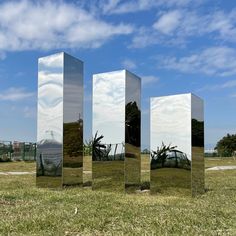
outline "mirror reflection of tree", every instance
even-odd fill
[[[137,105],[138,104],[134,101],[135,102],[130,102],[126,104],[126,109],[125,128],[125,142],[135,146],[138,147],[140,147],[140,130],[141,116],[141,112]]]
[[[63,139],[64,163],[64,167],[82,167],[83,147],[83,121],[84,120],[80,119],[79,120],[75,122],[65,123],[63,125]]]
[[[119,143],[113,144],[106,144],[102,142],[102,139],[105,137],[102,135],[98,135],[98,133],[97,131],[91,143],[92,147],[92,160],[95,161],[109,161],[118,160],[122,160],[124,159],[124,155],[123,150],[124,144]],[[119,146],[122,145],[121,152],[118,153],[118,146]]]
[[[177,168],[190,169],[191,167],[191,163],[188,159],[186,154],[181,151],[177,150],[177,146],[171,146],[171,144],[170,143],[167,147],[162,141],[162,144],[160,148],[158,146],[156,151],[151,150],[151,169],[164,168],[168,167],[173,168]]]
[[[98,132],[97,131],[92,142],[92,160],[95,161],[101,161],[103,156],[106,149],[106,145],[102,144],[102,142],[101,142],[104,137],[103,135],[98,136]]]
[[[192,146],[195,147],[203,147],[204,145],[204,123],[203,121],[199,121],[196,119],[192,119]]]
[[[151,154],[151,169],[153,169],[157,168],[158,163],[161,163],[161,167],[163,168],[167,158],[167,152],[171,152],[170,151],[175,149],[176,147],[177,146],[172,146],[172,148],[170,143],[167,147],[162,141],[162,144],[160,148],[158,146],[157,149],[158,150],[154,151],[152,149]]]

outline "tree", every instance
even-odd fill
[[[228,157],[233,155],[234,151],[236,151],[236,134],[231,134],[233,135],[228,134],[227,135],[222,138],[222,139],[218,141],[216,146],[215,148],[220,156],[224,156]]]
[[[103,157],[104,153],[104,152],[106,149],[106,145],[102,144],[101,140],[102,140],[104,136],[102,135],[98,136],[98,132],[96,132],[95,136],[92,143],[92,157],[93,161],[97,161],[99,160],[101,161]]]

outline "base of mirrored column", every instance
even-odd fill
[[[191,171],[189,170],[177,168],[159,168],[155,169],[151,169],[151,183],[150,188],[151,194],[160,193],[171,195],[179,194],[182,195],[191,195]]]
[[[67,175],[63,178],[63,186],[82,186],[83,184],[83,173],[82,168],[63,168],[63,172]]]
[[[63,161],[63,184],[64,186],[75,185],[82,185],[83,183],[83,156],[71,156],[65,155]]]
[[[62,180],[61,176],[56,177],[54,176],[37,176],[36,186],[42,188],[61,188],[62,186]]]
[[[38,144],[38,153],[37,157],[36,162],[36,185],[37,187],[46,188],[61,188],[62,186],[62,156],[60,153],[60,147],[59,149],[51,150],[51,153],[48,152],[48,149],[42,148],[42,144],[40,147]],[[38,155],[40,154],[39,153],[44,153],[42,154]]]
[[[140,190],[140,186],[141,182],[140,183],[141,173],[141,166],[140,151],[140,147],[137,147],[133,145],[126,143],[125,166],[125,189],[127,193],[130,193],[135,192],[138,190]]]
[[[83,187],[92,187],[92,155],[90,155],[88,154],[84,156],[83,171]]]
[[[124,161],[122,160],[117,160],[115,161],[93,161],[92,172],[92,189],[95,190],[111,191],[124,192]]]
[[[204,154],[204,148],[202,147],[192,147],[192,154],[193,152],[192,159],[192,195],[193,197],[198,195],[201,194],[205,193],[205,172],[204,157],[203,152]]]

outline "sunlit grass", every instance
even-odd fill
[[[89,188],[65,188],[61,190],[40,189],[35,187],[35,175],[13,176],[0,175],[0,235],[146,235],[235,235],[236,229],[236,170],[228,170],[226,171],[206,171],[206,193],[198,197],[194,198],[183,196],[178,193],[170,195],[163,194],[151,195],[147,193],[133,194],[122,194],[118,192],[113,192],[93,191]],[[35,171],[34,163],[15,162],[17,163],[0,163],[0,171]],[[234,160],[210,160],[206,159],[206,167],[218,165],[236,164]]]

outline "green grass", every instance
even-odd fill
[[[236,170],[228,170],[224,171],[206,171],[206,193],[195,198],[187,197],[178,192],[174,195],[167,195],[163,193],[156,195],[149,195],[148,193],[132,194],[123,194],[115,192],[111,192],[93,191],[89,188],[66,188],[62,190],[39,189],[35,187],[35,178],[33,175],[15,176],[6,176],[0,175],[0,235],[118,235],[236,235]],[[15,162],[17,163],[0,163],[0,171],[35,171],[34,163]],[[206,159],[206,167],[221,165],[236,165],[236,161],[229,159],[218,160]],[[147,162],[142,162],[142,166],[148,167]],[[147,178],[145,171],[141,178]],[[86,168],[89,169],[89,163]]]
[[[0,162],[0,172],[14,171],[18,172],[16,171],[36,171],[36,166],[35,162],[24,162],[21,161],[17,162]]]
[[[217,158],[205,158],[205,168],[208,168],[216,166],[225,166],[236,165],[236,159],[231,158],[227,157],[222,157],[224,158],[215,157]]]

